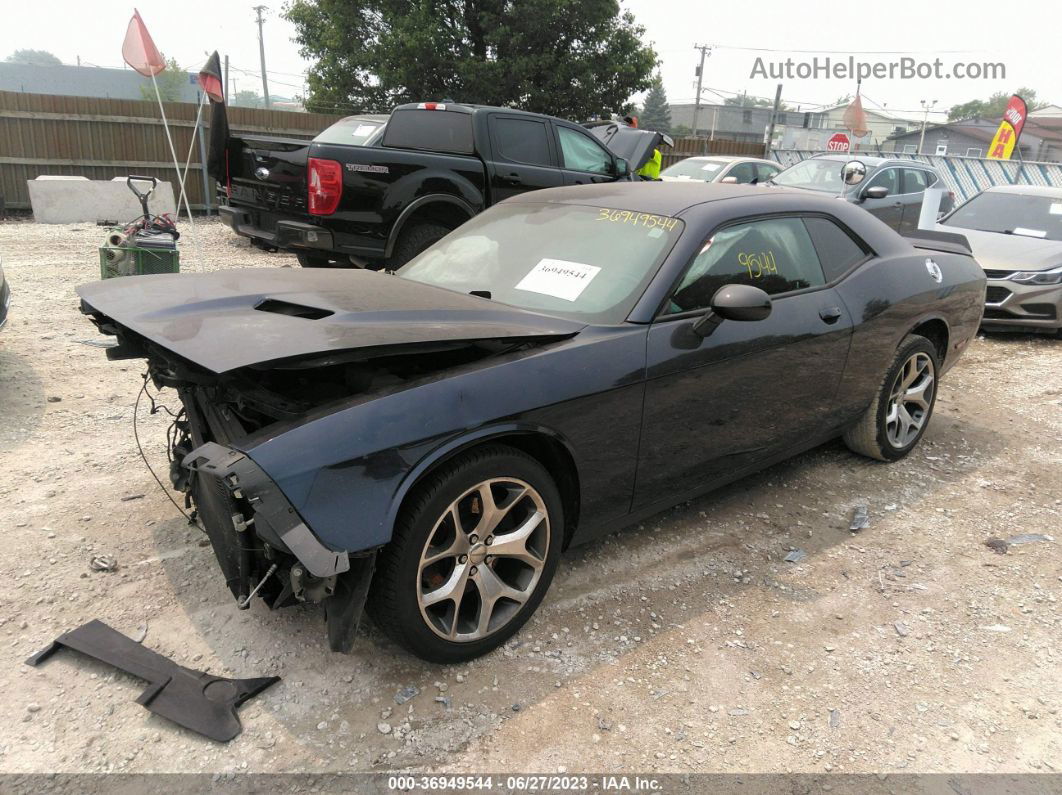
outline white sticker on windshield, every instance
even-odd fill
[[[376,125],[367,124],[357,126],[352,134],[353,137],[358,137],[367,136],[373,133],[376,129]]]
[[[599,272],[601,268],[585,264],[556,259],[544,258],[516,285],[515,289],[538,293],[570,301],[575,301]]]
[[[714,163],[707,163],[702,166],[701,170],[706,171],[710,171],[714,172],[720,168],[720,164]]]
[[[1049,210],[1049,213],[1055,215],[1062,215],[1062,202],[1051,203]]]
[[[1028,228],[1016,227],[1012,230],[1012,234],[1017,235],[1039,238],[1046,238],[1046,231]]]

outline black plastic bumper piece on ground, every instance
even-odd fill
[[[235,710],[239,706],[281,679],[275,676],[249,679],[229,679],[186,668],[132,640],[99,620],[93,620],[59,637],[47,647],[27,660],[27,664],[35,666],[44,661],[61,647],[66,647],[95,658],[148,682],[150,686],[137,698],[137,702],[149,710],[182,726],[219,742],[227,742],[239,734],[242,729]]]

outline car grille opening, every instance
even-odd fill
[[[1016,316],[1004,309],[986,308],[983,313],[983,319],[1015,319]]]
[[[1055,304],[1045,303],[1028,303],[1020,305],[1027,312],[1036,315],[1040,318],[1045,319],[1055,319],[1057,316],[1057,310]]]
[[[267,299],[255,306],[256,311],[261,311],[313,320],[325,318],[335,313],[331,311],[275,299]]]
[[[1003,270],[995,270],[985,269],[986,278],[991,279],[1008,279],[1015,271]]]
[[[989,285],[986,290],[986,303],[996,304],[1001,302],[1011,295],[1011,291],[1004,287]]]

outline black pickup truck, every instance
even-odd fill
[[[611,124],[589,130],[571,121],[512,109],[424,101],[396,107],[380,134],[366,137],[356,121],[343,120],[310,142],[257,136],[232,137],[227,141],[227,206],[220,207],[221,220],[262,248],[293,250],[304,267],[348,266],[397,268],[480,211],[508,197],[534,189],[626,179],[647,160],[654,147],[671,142],[664,135]]]

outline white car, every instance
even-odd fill
[[[736,156],[697,156],[687,158],[676,163],[661,171],[660,178],[665,181],[684,181],[697,180],[709,182],[752,184],[761,184],[771,179],[783,170],[780,164],[769,160]]]

